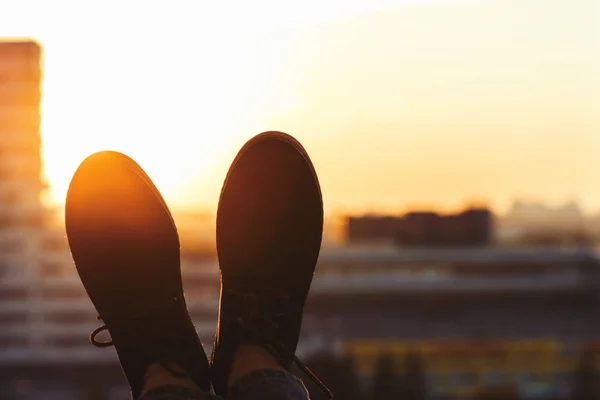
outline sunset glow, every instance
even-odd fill
[[[105,149],[123,151],[138,161],[165,194],[168,202],[178,206],[214,206],[228,165],[238,148],[251,136],[265,130],[282,130],[298,137],[306,146],[319,172],[328,208],[379,210],[418,205],[451,208],[473,201],[487,202],[500,209],[519,196],[556,203],[578,199],[588,212],[600,209],[600,94],[600,12],[594,0],[570,1],[387,1],[303,2],[292,7],[273,1],[221,5],[179,1],[160,6],[143,2],[104,2],[102,7],[75,1],[36,1],[12,2],[0,19],[0,37],[33,37],[43,45],[45,58],[43,117],[44,160],[54,202],[62,203],[70,179],[79,162],[92,152]]]

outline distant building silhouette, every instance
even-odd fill
[[[549,207],[540,203],[529,203],[516,201],[507,213],[496,221],[496,239],[499,243],[507,245],[540,246],[592,246],[600,241],[600,229],[598,223],[600,219],[586,216],[576,202],[570,202],[558,207]]]
[[[387,242],[393,240],[402,221],[402,218],[389,216],[367,216],[353,217],[349,217],[347,225],[347,239],[352,242],[357,241],[378,242],[376,241]]]
[[[490,210],[485,209],[470,209],[458,214],[442,215],[432,212],[411,212],[402,217],[388,216],[371,216],[349,217],[347,227],[347,238],[350,243],[365,242],[387,242],[402,246],[485,246],[491,244],[493,237],[493,216]]]
[[[525,228],[546,230],[548,229],[557,230],[580,228],[585,227],[586,219],[578,204],[574,202],[567,203],[560,207],[552,208],[542,204],[516,201],[508,212],[504,218],[504,223],[513,226],[517,225]]]

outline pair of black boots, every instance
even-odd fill
[[[228,172],[220,197],[217,215],[217,247],[221,272],[221,293],[218,325],[210,365],[191,321],[183,294],[180,266],[180,243],[173,219],[161,195],[145,172],[131,159],[120,153],[108,151],[95,153],[82,162],[73,177],[66,199],[66,230],[73,258],[82,282],[104,325],[93,332],[89,338],[94,345],[101,347],[114,345],[135,399],[140,396],[147,367],[152,364],[177,365],[203,390],[209,391],[212,383],[215,393],[224,396],[227,392],[229,372],[237,347],[246,344],[263,346],[289,371],[294,360],[311,375],[294,355],[298,342],[304,305],[311,283],[321,244],[323,223],[322,197],[316,173],[304,148],[291,136],[278,132],[266,132],[253,138],[241,149]],[[97,341],[97,334],[109,330],[111,341]]]

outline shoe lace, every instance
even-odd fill
[[[101,332],[105,331],[109,331],[109,326],[105,323],[92,331],[89,337],[91,344],[97,347],[102,348],[109,347],[114,345],[112,337],[106,341],[100,341],[96,338]],[[159,357],[159,361],[156,362],[164,368],[164,369],[175,377],[184,378],[188,377],[188,373],[176,371],[165,361],[168,357]],[[95,319],[99,321],[103,321],[102,316],[98,315]],[[129,322],[132,318],[130,315],[127,319]],[[150,346],[150,348],[159,348],[154,346]],[[141,316],[140,315],[139,319],[146,318]],[[112,317],[110,321],[114,320]]]
[[[103,324],[92,331],[89,337],[91,344],[97,347],[102,348],[112,346],[113,344],[112,337],[110,340],[104,341],[100,341],[95,338],[102,332],[106,330],[108,330],[108,326],[105,324]],[[96,320],[101,321],[103,321],[102,317],[99,314],[96,318]]]
[[[282,365],[286,365],[290,359],[307,377],[311,379],[322,392],[331,400],[333,399],[333,395],[331,391],[299,358],[282,343],[277,339],[274,333],[279,329],[278,324],[271,318],[266,317],[259,312],[259,298],[265,296],[265,294],[246,293],[241,295],[243,304],[244,315],[236,319],[236,323],[241,326],[241,331],[246,331],[259,340],[262,347],[275,357]],[[269,302],[273,301],[282,304],[288,303],[293,300],[291,296],[284,296],[280,295],[266,294],[269,298]],[[285,311],[272,315],[276,318],[285,315]],[[256,326],[261,326],[265,329],[256,329]]]

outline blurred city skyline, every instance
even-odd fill
[[[320,175],[327,211],[396,213],[409,208],[455,210],[471,203],[484,204],[504,213],[516,198],[555,206],[576,201],[587,214],[600,211],[600,160],[597,156],[600,140],[600,8],[595,0],[453,1],[357,1],[341,4],[310,2],[289,6],[263,1],[261,6],[202,4],[180,1],[166,7],[140,2],[107,2],[100,8],[72,1],[43,2],[27,1],[9,3],[0,17],[0,37],[33,37],[44,46],[44,94],[42,102],[42,130],[46,168],[54,202],[60,204],[76,165],[89,153],[108,148],[122,151],[135,158],[156,182],[173,208],[214,208],[225,173],[238,148],[251,136],[265,130],[282,130],[295,136],[306,146]]]

